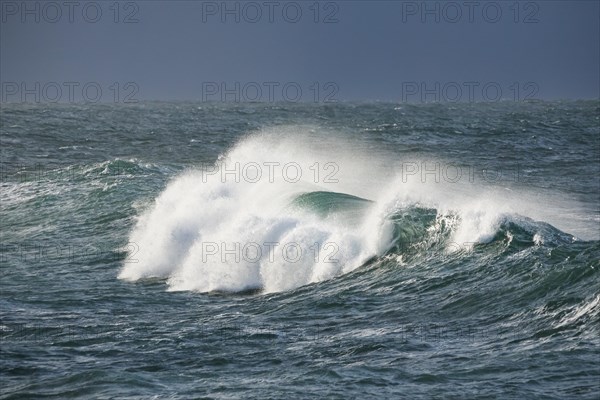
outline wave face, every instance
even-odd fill
[[[369,149],[357,147],[334,132],[323,132],[313,128],[296,126],[260,131],[243,138],[216,162],[187,170],[172,180],[151,206],[142,213],[129,237],[136,250],[126,261],[118,278],[133,281],[148,278],[165,278],[171,291],[189,290],[203,292],[243,292],[247,291],[280,292],[343,275],[362,266],[389,260],[416,260],[433,257],[441,262],[453,252],[458,257],[468,257],[475,247],[483,246],[483,259],[499,252],[508,257],[514,247],[551,246],[578,241],[577,237],[563,232],[544,221],[562,222],[554,210],[574,207],[558,197],[547,196],[542,199],[545,208],[539,208],[540,196],[529,193],[525,188],[485,186],[466,181],[427,179],[413,171],[414,166],[425,165],[424,161],[412,159],[403,163],[379,148],[377,161],[370,159]],[[441,162],[428,159],[426,163],[433,165]]]

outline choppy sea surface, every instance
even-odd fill
[[[339,399],[521,398],[596,399],[600,396],[600,102],[594,101],[459,104],[336,103],[332,104],[245,103],[3,104],[0,109],[1,192],[0,197],[0,398],[211,398],[234,399],[326,398]]]

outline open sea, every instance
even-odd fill
[[[143,102],[132,104],[2,104],[0,111],[0,398],[199,399],[599,399],[600,391],[600,101],[533,101],[461,104]]]

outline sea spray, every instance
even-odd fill
[[[530,195],[525,188],[505,188],[466,182],[427,180],[413,174],[409,176],[397,165],[407,165],[382,151],[377,162],[372,162],[367,153],[360,153],[349,141],[341,139],[335,132],[319,131],[313,127],[281,127],[268,129],[248,135],[220,157],[215,164],[187,170],[174,179],[139,218],[128,241],[137,245],[137,263],[126,263],[118,277],[131,281],[155,277],[167,279],[169,290],[190,290],[204,292],[262,290],[266,292],[278,292],[329,279],[354,270],[373,258],[383,257],[393,247],[397,251],[407,244],[398,232],[417,227],[409,221],[395,218],[404,211],[427,208],[435,210],[435,219],[421,221],[423,243],[438,242],[445,253],[471,249],[475,244],[492,242],[504,220],[527,214],[544,218],[545,210],[536,209]],[[546,198],[546,205],[559,204],[556,199]],[[324,166],[328,166],[328,175],[323,173]]]

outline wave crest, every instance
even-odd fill
[[[324,140],[315,140],[315,130],[289,127],[287,131],[267,131],[247,137],[209,168],[189,170],[174,179],[139,218],[129,240],[137,244],[136,263],[126,262],[118,278],[132,281],[154,277],[166,278],[170,290],[219,291],[245,291],[259,289],[268,292],[289,290],[309,283],[323,281],[351,271],[372,260],[390,254],[418,254],[425,249],[438,249],[445,254],[455,251],[457,244],[468,251],[473,245],[503,240],[510,245],[510,235],[517,236],[519,243],[531,242],[531,246],[558,237],[571,237],[515,215],[532,207],[522,198],[499,198],[494,191],[466,185],[436,185],[405,182],[394,177],[394,171],[386,167],[390,161],[383,156],[375,162],[364,152],[331,135]],[[245,165],[283,165],[294,161],[302,173],[293,177],[278,175],[237,179]],[[333,180],[316,179],[315,169],[328,164],[335,166],[337,174]]]

